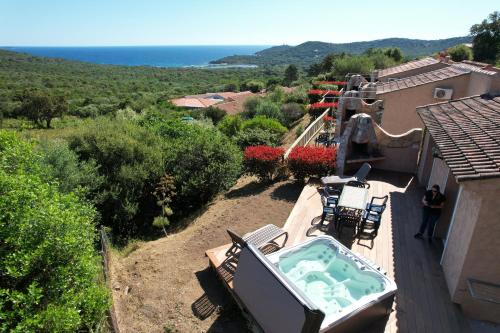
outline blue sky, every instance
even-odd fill
[[[228,0],[6,0],[0,0],[0,45],[21,46],[144,45],[274,45],[287,44],[294,45],[311,40],[330,42],[347,42],[396,37],[427,39],[436,39],[467,35],[470,26],[483,20],[487,15],[500,7],[498,1],[477,0],[473,1],[424,0],[408,2],[400,1],[339,1],[315,0],[311,1],[281,0],[252,0],[248,1]]]

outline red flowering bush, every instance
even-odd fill
[[[310,105],[310,108],[313,109],[324,109],[332,107],[337,107],[338,105],[338,103],[336,102],[317,102],[319,103],[314,103]]]
[[[329,130],[332,127],[334,119],[332,116],[330,116],[327,115],[323,117],[323,120],[325,129]]]
[[[322,95],[320,96],[327,95],[331,95],[336,96],[340,95],[340,91],[330,90],[316,89],[312,89],[308,91],[308,95]]]
[[[348,83],[344,81],[316,81],[318,82],[313,82],[313,85],[345,85]]]
[[[250,146],[245,149],[244,154],[244,163],[245,169],[248,174],[256,175],[261,180],[271,180],[281,165],[283,159],[284,149],[279,147],[273,147],[261,145],[259,146]]]
[[[288,157],[288,168],[297,180],[303,181],[306,177],[317,176],[323,176],[333,171],[336,159],[336,147],[324,147],[302,146],[296,146],[291,152]]]

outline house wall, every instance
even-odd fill
[[[500,94],[500,73],[499,71],[492,79],[492,80],[490,88],[490,92],[496,94]]]
[[[450,293],[453,302],[459,303],[466,314],[477,319],[500,322],[500,304],[473,299],[467,285],[468,279],[475,279],[500,285],[500,267],[499,263],[500,245],[500,223],[498,223],[500,214],[500,206],[497,201],[500,196],[500,178],[464,182],[460,184],[461,190],[455,210],[455,214],[450,231],[448,240],[442,258],[442,264],[444,273]]]
[[[440,217],[435,227],[434,233],[434,237],[444,239],[446,238],[448,231],[452,218],[460,186],[456,181],[455,177],[450,173],[447,180],[446,186],[444,190],[444,194],[446,197],[446,201],[444,206]]]
[[[450,65],[443,62],[439,62],[439,63],[434,64],[402,72],[387,75],[378,77],[378,80],[382,82],[388,82],[390,78],[396,78],[400,79],[432,71],[443,68]]]
[[[469,86],[467,92],[467,96],[480,95],[486,92],[489,92],[492,84],[493,77],[491,76],[476,72],[472,72],[470,76]]]
[[[450,88],[454,90],[452,97],[453,99],[466,97],[469,87],[469,80],[470,74],[466,74],[444,80],[421,85],[414,87],[403,89],[381,94],[377,94],[377,98],[384,100],[384,109],[382,117],[382,127],[391,134],[401,134],[415,128],[422,128],[423,125],[416,112],[416,107],[444,101],[433,98],[435,88]]]
[[[432,149],[436,146],[434,141],[430,135],[428,131],[425,131],[423,142],[421,149],[420,158],[418,162],[418,170],[417,175],[418,181],[420,185],[426,187],[429,180],[433,162]]]
[[[446,197],[446,202],[441,215],[436,225],[434,232],[434,237],[443,239],[446,238],[451,221],[459,189],[459,185],[456,180],[450,172],[445,186],[442,190]],[[420,185],[426,187],[427,187],[432,169],[434,157],[432,156],[433,150],[436,146],[434,141],[428,132],[426,130],[424,137],[417,172],[417,177]]]
[[[415,129],[404,134],[396,136],[388,133],[379,126],[375,124],[374,128],[377,139],[377,141],[381,155],[385,157],[385,159],[380,161],[374,162],[373,166],[378,169],[383,170],[411,173],[415,173],[417,168],[417,160],[422,138],[422,130],[418,129]]]

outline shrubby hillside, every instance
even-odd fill
[[[242,56],[238,55],[226,57],[212,62],[214,63],[242,64],[275,65],[296,64],[302,66],[308,66],[319,61],[327,55],[333,53],[338,54],[342,53],[355,54],[360,54],[371,48],[400,48],[405,55],[411,58],[431,54],[459,44],[472,42],[472,37],[465,36],[438,40],[422,40],[402,38],[392,38],[370,41],[347,43],[328,43],[316,41],[309,41],[296,46],[291,46],[285,45],[272,47],[258,52],[254,55]]]

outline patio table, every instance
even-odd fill
[[[365,188],[361,188],[345,185],[343,189],[339,199],[338,206],[358,210],[365,210],[368,200],[368,196],[369,190]]]
[[[339,210],[336,216],[335,227],[339,232],[340,235],[342,226],[351,225],[355,228],[357,233],[362,215],[362,213],[366,208],[368,200],[368,189],[344,185],[338,204]]]

